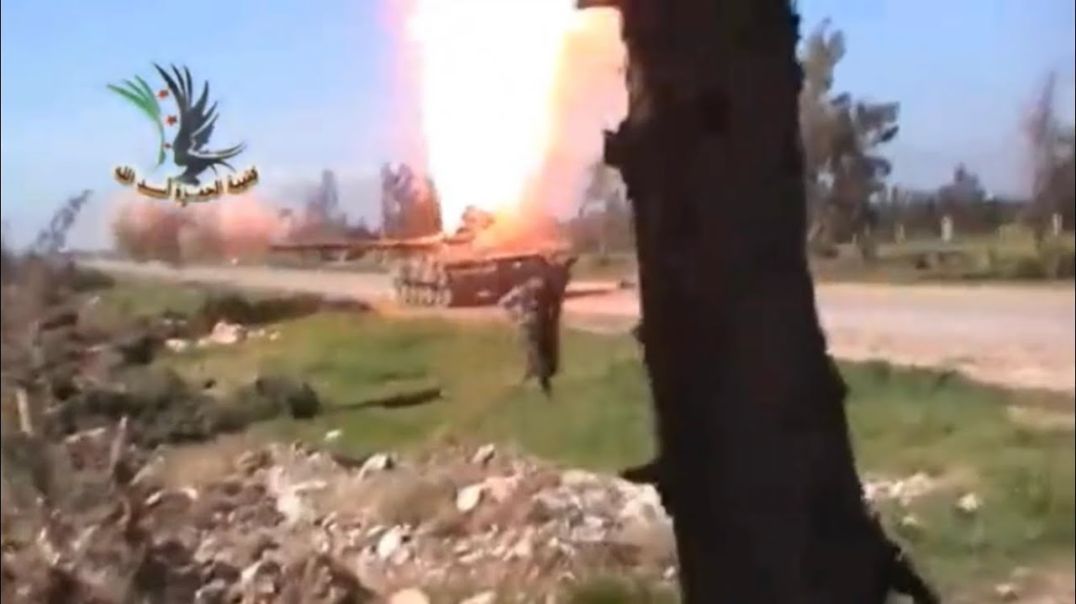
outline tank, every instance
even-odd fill
[[[292,242],[273,246],[277,250],[329,253],[354,258],[371,251],[382,252],[392,269],[394,295],[398,302],[412,306],[470,306],[494,304],[509,291],[532,277],[540,275],[548,263],[561,261],[569,256],[569,245],[556,239],[489,237],[494,231],[495,220],[491,214],[469,207],[464,214],[461,227],[454,233],[412,238]]]
[[[397,299],[404,304],[423,306],[485,305],[495,303],[512,289],[532,277],[539,276],[550,262],[557,262],[568,254],[568,246],[556,240],[533,238],[483,237],[487,234],[494,233],[495,219],[490,213],[468,207],[462,218],[462,225],[453,236],[443,238],[440,245],[419,250],[402,259],[394,271],[393,285]]]
[[[530,278],[541,274],[544,268],[552,259],[547,252],[534,250],[529,252],[497,253],[478,255],[451,252],[420,255],[402,261],[395,271],[393,285],[397,300],[407,305],[432,306],[486,305],[494,303],[515,287]]]

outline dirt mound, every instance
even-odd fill
[[[211,293],[191,318],[191,329],[196,333],[205,333],[221,321],[249,326],[260,326],[303,317],[327,310],[365,312],[369,307],[356,300],[331,299],[324,296],[312,294],[291,294],[287,295],[251,297],[237,292],[219,291]]]
[[[114,601],[116,586],[158,602],[225,601],[286,601],[289,593],[325,594],[310,601],[357,602],[412,589],[458,601],[470,596],[498,591],[542,596],[588,576],[616,573],[657,581],[673,577],[675,560],[670,522],[652,489],[579,470],[564,470],[487,446],[474,451],[453,450],[424,460],[402,460],[386,453],[352,460],[298,445],[251,450],[237,457],[233,469],[185,487],[170,487],[160,474],[161,463],[151,462],[139,469],[128,486],[116,488],[121,501],[94,513],[85,509],[52,516],[47,534],[7,546],[8,593],[40,594],[76,583],[85,594],[114,594],[95,601]],[[84,450],[97,446],[99,460],[112,445],[100,430],[79,438]]]

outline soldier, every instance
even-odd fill
[[[520,329],[521,340],[525,350],[528,365],[523,379],[537,378],[545,396],[551,396],[551,378],[559,369],[559,324],[563,300],[570,274],[570,269],[576,258],[571,258],[566,261],[547,260],[539,274],[513,289],[500,300],[499,304],[507,310]]]

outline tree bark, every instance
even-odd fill
[[[660,456],[656,466],[659,488],[674,521],[685,603],[881,603],[895,583],[916,581],[863,503],[843,406],[845,387],[828,354],[817,315],[805,251],[806,210],[797,103],[801,74],[795,55],[798,20],[787,0],[581,0],[581,5],[618,4],[628,51],[629,115],[606,142],[606,161],[622,170],[634,208],[643,318],[641,333],[655,407]]]

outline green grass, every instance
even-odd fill
[[[149,317],[157,316],[167,311],[186,314],[193,313],[207,297],[206,287],[195,285],[179,285],[150,280],[119,278],[114,286],[99,293],[94,315],[94,319],[103,323],[112,323],[140,316]]]
[[[628,277],[635,278],[637,274],[637,262],[633,252],[614,252],[603,257],[594,253],[584,253],[573,268],[573,277],[577,279],[612,280],[617,280]]]
[[[281,339],[248,343],[239,348],[204,349],[176,358],[172,361],[186,375],[215,378],[224,386],[244,383],[260,373],[281,372],[301,376],[312,383],[325,398],[341,408],[401,392],[439,386],[445,391],[444,399],[420,406],[398,409],[372,408],[333,414],[308,424],[292,426],[298,435],[313,436],[338,427],[344,431],[343,445],[354,445],[357,449],[418,447],[449,437],[478,441],[489,440],[512,441],[545,458],[606,469],[645,460],[650,453],[650,413],[644,402],[645,385],[633,343],[626,338],[613,339],[572,332],[566,337],[563,373],[558,376],[554,398],[547,401],[535,387],[520,385],[523,367],[514,333],[500,324],[393,319],[361,314],[327,313],[281,325]]]
[[[493,441],[511,444],[550,460],[607,471],[650,459],[653,448],[646,383],[635,343],[628,338],[567,331],[564,338],[563,373],[556,379],[554,400],[546,401],[533,386],[519,385],[523,362],[512,332],[499,323],[455,323],[437,319],[408,320],[339,313],[313,316],[282,325],[280,340],[249,342],[233,348],[195,352],[169,360],[184,372],[239,383],[261,372],[290,372],[308,379],[333,406],[342,407],[394,393],[435,385],[445,388],[445,399],[412,408],[345,410],[304,423],[280,422],[268,427],[276,436],[318,439],[331,428],[344,431],[338,446],[357,452],[420,449],[450,438],[467,442]],[[1074,444],[1071,428],[1028,428],[1012,422],[1005,406],[1026,401],[1072,409],[1072,399],[1048,394],[1013,392],[971,383],[952,375],[873,364],[843,364],[843,373],[851,388],[849,410],[859,462],[866,472],[897,476],[923,471],[939,478],[945,486],[902,511],[888,506],[883,512],[891,523],[909,511],[921,519],[924,529],[903,535],[924,568],[947,588],[1014,567],[1073,555]],[[955,499],[970,490],[983,498],[982,511],[970,520],[954,510]]]

